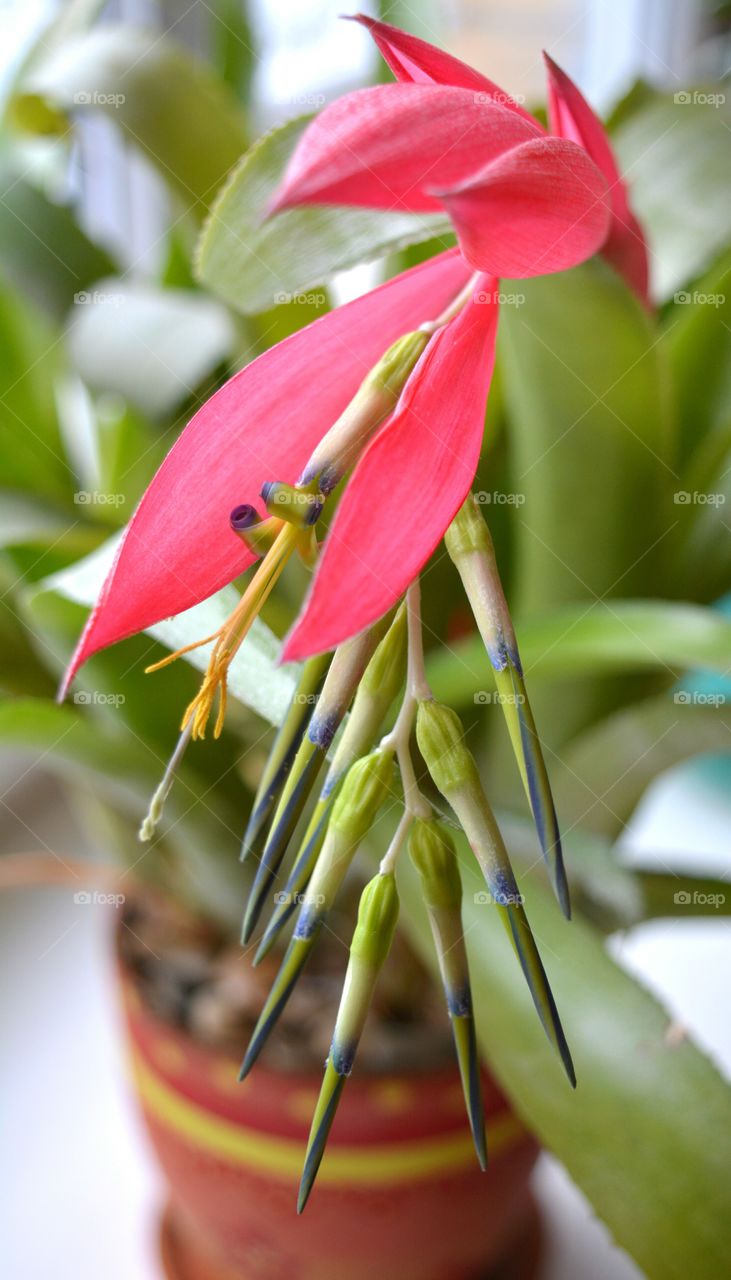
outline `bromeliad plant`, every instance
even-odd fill
[[[364,20],[399,81],[278,126],[248,149],[247,70],[238,57],[252,33],[231,31],[241,5],[227,6],[210,67],[191,58],[170,37],[93,23],[94,5],[69,6],[23,67],[3,122],[3,197],[0,203],[0,430],[4,467],[0,536],[0,682],[0,742],[54,767],[99,847],[236,937],[242,919],[258,956],[295,931],[244,1064],[249,1069],[319,932],[346,865],[386,862],[364,900],[301,1192],[306,1197],[396,914],[422,957],[442,976],[478,1160],[486,1154],[474,1039],[524,1122],[561,1161],[611,1231],[653,1280],[723,1273],[728,1165],[718,1134],[728,1126],[729,1091],[704,1052],[606,948],[606,935],[655,917],[728,912],[727,885],[699,877],[690,854],[663,873],[627,863],[618,840],[651,782],[687,757],[729,748],[728,707],[716,696],[731,644],[731,625],[715,604],[730,582],[727,528],[731,403],[720,371],[729,357],[731,283],[727,111],[636,85],[604,129],[563,74],[549,61],[548,130],[482,76],[408,34]],[[79,120],[99,112],[155,169],[171,211],[163,261],[144,281],[86,235],[48,177],[66,171]],[[329,282],[340,269],[377,258],[397,277],[352,304],[329,312]],[[518,950],[551,1040],[569,1061],[542,967],[550,974],[580,1082],[574,1094],[547,1049],[520,966],[511,962],[502,924]],[[78,654],[74,706],[52,706],[51,693],[116,554]],[[121,528],[178,430],[228,374],[247,364],[190,422],[123,534]],[[573,918],[568,924],[544,887],[539,847],[561,906],[569,908],[562,852],[570,875]],[[206,678],[175,749],[176,725],[193,692],[191,667]],[[142,667],[182,648],[186,658],[151,680]],[[714,690],[714,702],[676,704],[678,688]],[[188,748],[212,711],[221,737]],[[29,133],[42,135],[43,164],[28,170]],[[144,849],[135,833],[171,750],[174,754],[144,822]],[[261,721],[279,731],[265,766]],[[285,633],[289,652],[306,660],[277,666]],[[247,813],[243,871],[236,857]]]
[[[295,930],[241,1068],[249,1072],[295,985],[361,842],[386,804],[404,807],[377,875],[364,890],[342,1001],[305,1161],[299,1209],[308,1197],[398,916],[394,868],[408,837],[429,908],[478,1159],[485,1164],[485,1143],[469,982],[461,931],[459,879],[447,830],[419,785],[410,746],[413,728],[429,775],[469,842],[509,934],[545,1030],[575,1085],[572,1059],[506,848],[456,712],[434,701],[424,670],[418,574],[442,538],[462,580],[497,680],[514,750],[553,885],[565,916],[571,914],[555,808],[489,531],[470,494],[480,452],[495,348],[500,276],[529,277],[564,270],[602,250],[647,302],[647,252],[606,136],[576,87],[550,62],[551,133],[492,83],[442,52],[387,25],[362,18],[401,82],[348,94],[316,117],[296,149],[268,215],[303,204],[335,204],[449,214],[460,245],[312,324],[258,358],[211,398],[190,423],[143,496],[68,669],[64,691],[82,663],[99,649],[195,604],[258,561],[256,571],[227,621],[217,631],[152,665],[154,671],[201,645],[213,645],[201,688],[184,713],[180,740],[140,833],[151,837],[188,741],[204,737],[216,699],[215,737],[224,727],[229,666],[293,554],[315,571],[303,611],[283,645],[283,660],[306,659],[300,685],[266,768],[244,840],[243,856],[258,862],[243,927],[242,942],[251,939],[290,844],[295,854],[287,885],[261,940],[257,958],[264,956],[301,899]],[[351,702],[352,710],[301,843],[292,838]],[[376,742],[402,678],[406,632],[406,684],[395,727]],[[312,695],[318,703],[309,720],[301,709]]]

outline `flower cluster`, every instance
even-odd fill
[[[223,386],[195,416],[156,474],[131,522],[67,673],[67,686],[80,664],[101,648],[196,604],[255,564],[257,568],[226,624],[198,644],[214,644],[202,686],[184,714],[180,742],[142,828],[143,838],[152,835],[179,759],[191,738],[203,737],[216,704],[215,734],[222,730],[229,664],[293,554],[313,570],[311,590],[282,650],[287,660],[304,659],[299,685],[266,765],[244,839],[243,856],[255,870],[242,932],[245,943],[254,936],[287,855],[290,870],[259,941],[257,960],[265,955],[299,907],[293,933],[242,1065],[242,1077],[252,1068],[322,930],[348,868],[379,814],[396,806],[400,816],[377,875],[363,891],[345,985],[305,1162],[299,1208],[309,1194],[399,914],[394,865],[406,844],[419,876],[433,932],[476,1150],[483,1166],[486,1154],[475,1032],[461,919],[461,883],[455,844],[439,810],[444,802],[467,839],[507,929],[546,1032],[574,1083],[570,1054],[507,852],[457,715],[434,701],[426,680],[421,639],[419,572],[442,538],[464,586],[486,649],[545,861],[561,908],[570,915],[559,833],[547,772],[487,525],[470,492],[479,457],[494,356],[500,277],[526,277],[566,269],[601,251],[647,303],[647,251],[603,128],[577,89],[549,59],[549,131],[491,81],[445,53],[392,27],[362,17],[398,81],[350,94],[322,110],[303,134],[269,213],[304,204],[344,204],[412,212],[447,211],[459,245],[316,321],[258,358]],[[414,733],[430,784],[419,779],[412,754]],[[381,735],[403,687],[393,728]],[[301,841],[294,840],[302,815],[308,815]]]

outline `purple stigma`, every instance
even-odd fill
[[[230,526],[233,531],[237,532],[246,530],[259,521],[260,517],[255,507],[250,504],[240,504],[231,511],[230,518]]]

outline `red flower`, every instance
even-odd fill
[[[401,335],[426,324],[431,336],[392,413],[363,446],[327,539],[306,608],[285,645],[287,659],[329,649],[383,615],[412,581],[441,538],[470,488],[479,455],[497,323],[497,275],[526,276],[560,270],[586,259],[606,242],[610,224],[606,177],[611,181],[613,217],[620,207],[616,174],[585,123],[580,95],[560,89],[583,130],[581,142],[549,136],[517,103],[464,64],[395,29],[364,19],[402,83],[354,92],[326,108],[307,129],[296,151],[273,209],[306,203],[343,203],[418,211],[446,208],[459,238],[461,253],[450,251],[319,320],[264,354],[226,384],[197,413],[155,476],[136,511],[67,672],[64,689],[83,661],[101,648],[194,605],[240,574],[255,559],[229,528],[229,512],[240,503],[253,504],[267,483],[311,478],[307,461],[383,353]],[[241,616],[227,634],[210,689],[225,692],[225,668],[246,630]],[[454,301],[454,314],[440,315]]]
[[[624,277],[631,288],[648,305],[648,251],[643,231],[629,204],[628,193],[605,129],[577,87],[548,55],[544,53],[548,76],[548,103],[550,130],[552,134],[581,146],[603,175],[608,185],[611,213],[609,232],[602,249],[604,255]],[[485,100],[510,110],[544,136],[544,132],[536,120],[519,104],[495,84],[466,64],[422,40],[387,24],[359,15],[355,19],[368,28],[385,60],[399,81],[414,84],[452,86],[475,91]]]

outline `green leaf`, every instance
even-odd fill
[[[667,416],[667,377],[651,318],[619,277],[598,258],[570,272],[506,285],[517,301],[502,307],[499,348],[506,415],[511,493],[486,495],[488,521],[495,506],[510,504],[512,541],[510,605],[518,617],[541,614],[578,600],[589,606],[603,597],[669,595],[675,477],[673,447]],[[536,721],[551,750],[622,695],[622,690],[586,680],[557,696],[542,689],[534,707]]]
[[[60,707],[42,699],[26,698],[0,703],[0,745],[42,757],[44,766],[55,771],[71,786],[90,786],[116,808],[138,822],[149,801],[151,782],[162,768],[155,752],[121,722],[115,726],[86,715],[87,708]],[[183,763],[176,774],[178,784],[168,800],[165,842],[146,854],[140,847],[135,869],[138,875],[160,874],[165,868],[168,841],[176,849],[171,888],[229,925],[237,917],[243,886],[236,854],[238,812],[234,806],[224,804],[219,793],[212,794],[209,784]]]
[[[727,668],[731,651],[731,621],[708,607],[653,600],[613,600],[604,602],[574,605],[526,619],[516,625],[522,661],[531,687],[539,680],[572,680],[581,676],[653,669],[674,680],[683,670],[692,666],[723,673]],[[491,668],[480,636],[473,636],[429,657],[429,679],[437,699],[458,705],[473,700],[476,693],[492,685]]]
[[[277,724],[283,719],[295,688],[296,670],[295,665],[276,666],[281,643],[261,620],[257,619],[229,669],[228,687],[230,694],[270,723]],[[183,613],[148,629],[146,633],[172,651],[212,633],[226,620],[240,597],[234,587],[228,587]],[[113,538],[92,554],[70,568],[47,579],[41,585],[42,590],[59,594],[66,598],[89,607],[95,603],[116,551],[119,538]],[[185,660],[200,672],[206,669],[211,645],[185,655]]]
[[[57,44],[47,54],[33,61],[8,109],[11,122],[22,129],[43,134],[65,134],[75,113],[101,111],[115,122],[135,145],[140,147],[168,183],[198,216],[202,216],[219,184],[247,145],[245,122],[233,95],[207,68],[166,37],[124,26],[106,25]]]
[[[676,293],[675,303],[666,315],[663,342],[673,376],[678,409],[680,460],[686,462],[714,434],[727,427],[731,420],[731,254],[727,254],[696,286]]]
[[[678,548],[677,576],[680,591],[703,600],[716,600],[727,591],[731,582],[731,539],[728,534],[731,509],[731,416],[727,427],[714,431],[694,453],[684,475],[682,497],[678,510]]]
[[[76,520],[70,524],[68,514],[26,495],[0,490],[0,547],[29,546],[43,550],[51,546],[62,549],[67,553],[78,555],[87,553],[94,549],[100,536],[92,529]]]
[[[561,1161],[620,1246],[629,1251],[649,1280],[714,1280],[726,1270],[725,1224],[731,1212],[731,1162],[728,1144],[718,1139],[731,1126],[731,1092],[712,1064],[689,1038],[673,1043],[670,1016],[643,987],[608,956],[596,931],[581,919],[564,922],[546,890],[538,884],[525,884],[528,914],[540,943],[577,1069],[578,1087],[572,1093],[551,1057],[523,983],[494,909],[472,902],[480,886],[473,859],[460,840],[466,896],[464,915],[478,1032],[486,1058],[519,1115],[542,1142]],[[424,960],[435,968],[432,942],[414,869],[405,862],[398,870],[403,919]]]
[[[165,416],[194,393],[196,388],[231,353],[236,339],[230,315],[220,304],[192,290],[163,289],[156,285],[111,278],[100,281],[92,291],[79,293],[67,330],[68,346],[73,363],[84,380],[95,390],[116,392],[152,418]]]
[[[4,165],[0,177],[3,190],[0,202],[0,269],[13,286],[56,320],[60,320],[79,291],[87,289],[94,281],[113,272],[116,267],[108,253],[89,239],[78,225],[71,208],[50,201],[39,189],[17,172],[14,166]]]
[[[0,288],[0,456],[2,460],[2,483],[7,488],[18,489],[60,502],[70,499],[74,489],[74,476],[66,460],[59,432],[54,401],[54,379],[60,361],[56,336],[26,304],[22,297]]]
[[[731,913],[731,891],[728,880],[710,876],[699,876],[695,867],[678,868],[671,874],[634,866],[632,871],[642,898],[642,920],[665,918],[686,919],[701,917],[719,918],[728,917]]]
[[[646,789],[658,775],[696,755],[729,752],[731,748],[731,710],[721,694],[694,693],[690,686],[671,695],[647,700],[604,719],[569,743],[553,761],[552,778],[556,807],[564,826],[579,822],[587,829],[615,838],[619,835]]]
[[[336,271],[383,256],[387,253],[441,234],[450,235],[450,224],[443,215],[429,216],[340,208],[298,208],[264,221],[266,207],[281,179],[286,164],[312,115],[292,120],[264,136],[243,157],[219,195],[204,228],[197,248],[197,271],[200,281],[243,314],[254,314],[313,290]]]
[[[503,306],[501,318],[503,390],[508,412],[514,493],[517,578],[513,585],[513,608],[526,615],[573,600],[613,594],[658,593],[663,549],[656,546],[668,529],[673,508],[669,498],[675,483],[663,387],[663,369],[650,319],[622,282],[604,264],[594,261],[567,273],[519,282],[523,305]]]
[[[648,233],[651,252],[651,282],[654,295],[664,300],[705,269],[730,239],[731,226],[731,100],[712,86],[656,98],[646,107],[635,112],[613,135],[621,167],[631,186],[633,207]]]

